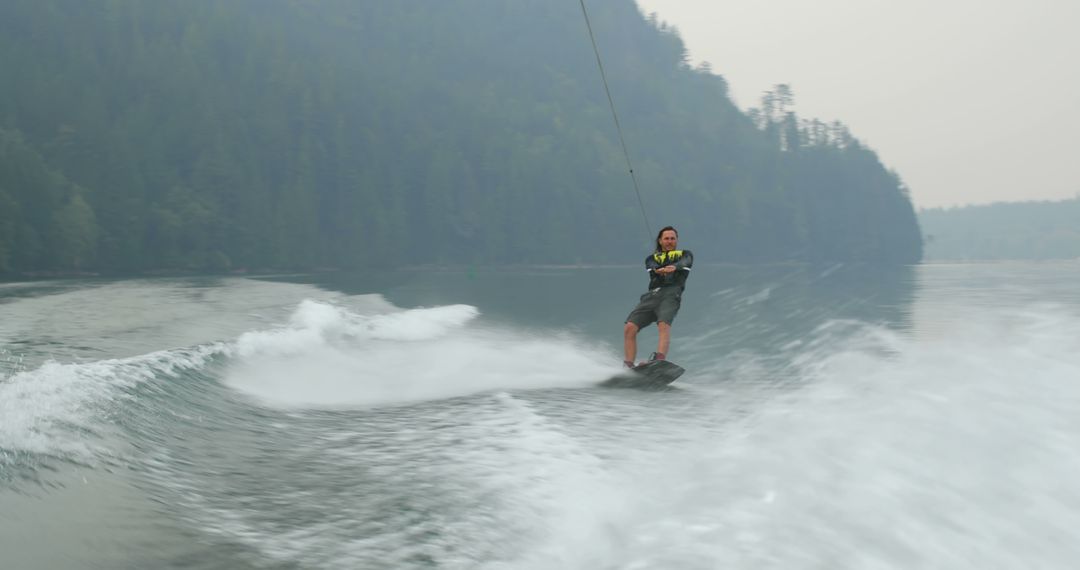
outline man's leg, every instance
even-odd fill
[[[624,361],[632,364],[636,356],[636,337],[640,329],[638,326],[631,322],[626,322],[624,326]]]
[[[670,344],[670,338],[671,324],[664,322],[658,322],[659,338],[657,352],[662,355],[667,355]]]

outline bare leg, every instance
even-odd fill
[[[624,346],[625,360],[629,362],[633,362],[636,356],[637,345],[636,341],[636,337],[640,329],[634,323],[628,322],[624,326]]]
[[[659,336],[657,352],[667,355],[670,344],[670,337],[671,325],[668,323],[658,322]]]

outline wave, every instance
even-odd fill
[[[371,315],[359,314],[342,307],[308,300],[301,303],[287,325],[278,329],[245,333],[235,343],[232,361],[225,378],[226,385],[273,406],[335,408],[395,404],[453,397],[501,389],[524,389],[585,386],[601,381],[619,371],[617,359],[605,348],[588,344],[563,333],[530,332],[475,324],[480,311],[468,304],[411,309]]]
[[[515,331],[475,325],[478,309],[464,305],[402,310],[386,302],[379,296],[365,296],[347,308],[329,303],[307,300],[300,303],[286,325],[275,329],[250,331],[231,341],[212,342],[192,347],[158,351],[138,356],[78,363],[48,361],[34,369],[9,371],[0,380],[0,477],[7,478],[13,469],[50,458],[76,462],[91,462],[117,454],[118,444],[107,442],[109,432],[129,418],[143,430],[164,417],[183,417],[200,397],[187,385],[202,379],[225,386],[264,405],[282,408],[341,408],[364,407],[447,398],[494,390],[585,386],[601,381],[619,370],[612,355],[602,347],[589,346],[565,334]],[[223,366],[208,369],[208,364],[217,358]]]
[[[50,361],[35,369],[17,372],[0,382],[0,450],[7,457],[22,453],[56,456],[78,461],[87,461],[106,448],[95,444],[95,435],[99,435],[110,404],[128,399],[125,390],[155,379],[175,376],[186,370],[199,369],[214,356],[224,353],[225,344],[213,343],[192,348],[161,351],[130,358],[104,360],[87,363],[62,363]]]

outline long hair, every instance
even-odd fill
[[[665,231],[674,231],[678,238],[678,231],[672,226],[666,226],[659,231],[656,237],[655,242],[655,252],[658,253],[661,251],[660,239]]]

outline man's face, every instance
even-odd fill
[[[659,240],[661,248],[661,251],[666,252],[676,250],[678,238],[676,232],[672,230],[668,230],[663,232]]]

